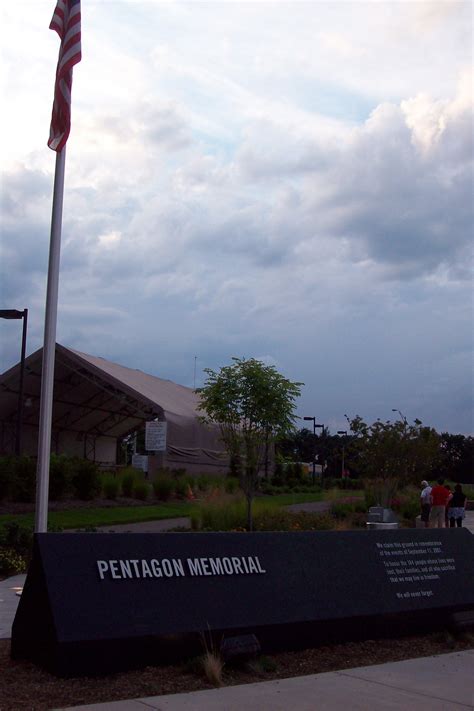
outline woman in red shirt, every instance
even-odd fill
[[[432,488],[431,495],[431,505],[430,520],[432,527],[437,527],[442,528],[446,526],[445,516],[446,514],[446,506],[452,493],[444,486],[444,478],[439,478],[436,486]]]

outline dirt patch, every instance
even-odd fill
[[[11,661],[10,656],[10,640],[0,640],[0,711],[41,711],[61,707],[112,701],[192,691],[212,688],[202,675],[196,662],[170,666],[153,667],[97,678],[81,678],[59,679],[30,663]],[[242,684],[318,673],[371,665],[474,648],[474,635],[454,637],[444,632],[427,635],[412,636],[399,639],[377,640],[330,645],[303,651],[281,653],[267,656],[239,668],[225,666],[223,674],[223,685]]]

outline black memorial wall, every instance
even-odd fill
[[[250,632],[256,634],[265,649],[321,642],[322,634],[347,633],[359,626],[368,634],[392,618],[442,620],[447,614],[474,608],[474,537],[465,529],[400,530],[394,531],[302,532],[289,533],[39,534],[35,537],[34,554],[12,630],[12,657],[32,659],[59,674],[99,673],[199,653],[203,635],[213,635],[216,640]]]

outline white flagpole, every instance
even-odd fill
[[[56,154],[56,160],[52,212],[46,304],[42,371],[38,451],[36,489],[35,532],[47,532],[49,485],[49,472],[51,445],[53,395],[54,385],[54,375],[58,295],[61,238],[66,147]]]

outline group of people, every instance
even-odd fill
[[[432,486],[424,479],[421,483],[422,489],[420,498],[421,504],[421,519],[426,528],[432,527],[436,528],[451,527],[462,527],[462,521],[465,516],[466,495],[464,493],[460,484],[455,485],[453,493],[450,486],[444,484],[444,479],[439,478],[436,485]]]

